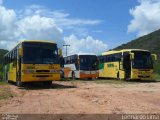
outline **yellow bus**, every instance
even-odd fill
[[[53,80],[60,80],[60,65],[58,55],[58,51],[57,44],[53,42],[46,41],[30,40],[25,40],[16,45],[15,47],[4,56],[3,65],[3,80],[15,82],[17,86],[22,86],[23,83],[30,82],[42,82],[46,85],[51,85]]]
[[[146,50],[136,49],[122,49],[124,50],[114,51],[110,51],[102,53],[99,57],[98,55],[99,61],[99,77],[104,78],[109,78],[124,79],[128,80],[133,79],[152,80],[153,78],[153,62],[152,57],[153,55],[156,60],[156,55],[154,54],[150,55],[152,54],[150,52]]]
[[[98,71],[98,59],[96,55],[92,54],[75,54],[73,55],[69,55],[71,56],[64,57],[64,77],[67,78],[73,78],[71,79],[79,78],[81,79],[86,78],[90,79],[94,78],[97,78],[99,74]]]

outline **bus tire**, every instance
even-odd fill
[[[17,77],[16,82],[16,86],[21,87],[23,86],[23,83],[21,82],[19,77]]]
[[[23,83],[20,81],[16,81],[16,86],[21,87],[23,86]]]
[[[72,72],[72,80],[75,80],[75,74],[76,73]]]
[[[120,80],[119,73],[118,71],[117,76],[117,80]]]
[[[92,80],[92,78],[88,78],[88,80]]]
[[[52,86],[52,81],[46,81],[42,83],[46,86],[50,86],[48,87]]]
[[[130,81],[132,79],[129,78],[125,78],[125,81]]]
[[[8,77],[8,73],[7,72],[5,79],[6,82],[9,83]]]

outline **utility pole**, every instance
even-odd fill
[[[66,44],[62,46],[66,47],[66,57],[67,55],[67,47],[71,46],[68,44]]]

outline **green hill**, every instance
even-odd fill
[[[119,46],[113,50],[128,49],[144,49],[148,50],[152,53],[154,53],[158,55],[158,59],[156,63],[155,61],[154,70],[155,72],[160,74],[160,30],[158,30],[149,34],[136,39],[131,41],[132,42],[125,43],[127,44],[121,44],[123,45]]]
[[[158,30],[156,31],[151,33],[147,35],[141,37],[137,39],[133,40],[132,41],[125,44],[121,44],[123,45],[117,47],[116,49],[115,47],[115,50],[124,49],[145,49],[151,51],[151,53],[153,53],[157,54],[160,59],[160,30]]]

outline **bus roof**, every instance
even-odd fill
[[[113,50],[105,52],[102,53],[102,55],[115,54],[115,53],[126,52],[136,51],[140,51],[149,52],[148,50],[138,49],[123,49],[121,50]]]
[[[49,43],[56,43],[54,42],[53,42],[45,40],[23,40],[25,41],[21,41],[21,43],[26,42],[36,42]]]
[[[89,55],[93,55],[96,56],[96,54],[90,53],[74,53],[76,54],[72,54],[64,57],[66,57],[76,55],[80,56],[81,55],[87,55],[85,56]]]
[[[23,43],[26,42],[36,42],[49,43],[55,43],[55,44],[57,43],[45,40],[25,40],[18,42],[18,43],[13,49],[18,45]]]
[[[24,40],[19,42],[18,43],[18,44],[12,48],[9,52],[4,55],[5,56],[11,51],[15,49],[15,47],[16,47],[20,44],[24,43],[25,42],[36,42],[47,43],[51,43],[55,44],[57,43],[45,40]]]

